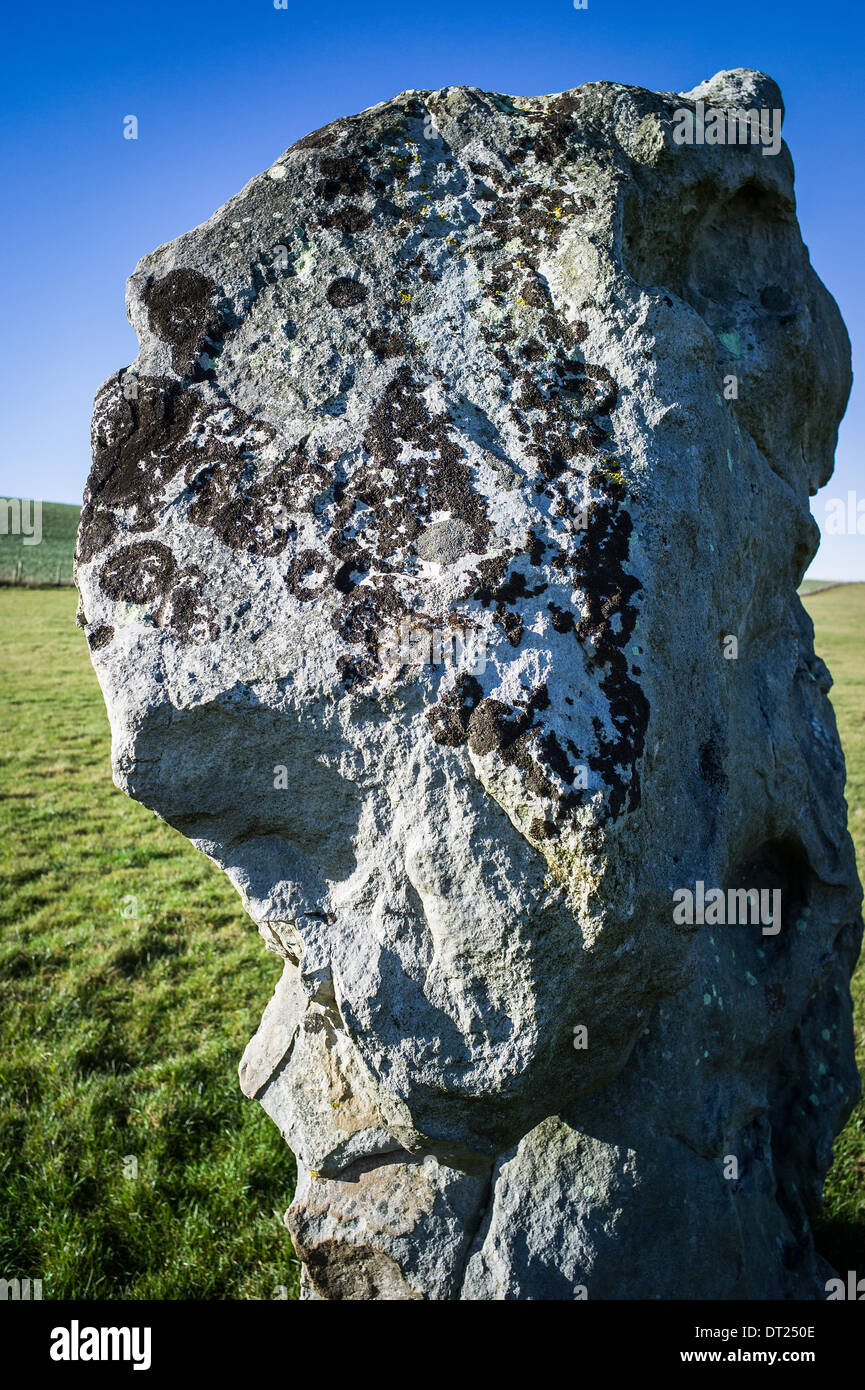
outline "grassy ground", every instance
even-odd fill
[[[9,518],[6,505],[10,499],[1,499],[0,504],[4,514],[0,518],[0,581],[13,582],[17,579],[24,584],[71,584],[74,548],[80,512],[76,505],[41,502],[41,538],[37,544],[28,544],[22,530],[31,531],[35,520],[32,500],[23,503],[23,511]],[[23,515],[23,526],[19,519]]]
[[[295,1186],[293,1160],[272,1121],[240,1093],[235,1067],[278,977],[278,962],[266,953],[227,880],[181,836],[113,788],[106,717],[81,633],[74,625],[75,595],[68,590],[0,589],[0,883],[0,988],[3,1004],[0,1038],[0,1276],[42,1278],[44,1298],[272,1298],[278,1285],[295,1289],[298,1269],[281,1217]]]
[[[850,584],[827,589],[803,600],[815,626],[815,647],[829,667],[835,683],[831,695],[847,765],[846,797],[849,811],[849,826],[855,845],[860,879],[865,883],[865,584]],[[835,1146],[835,1162],[824,1191],[824,1217],[817,1229],[819,1249],[840,1270],[856,1269],[865,1276],[865,1104],[860,1102]],[[865,955],[860,961],[853,983],[854,1021],[860,1075],[865,1079]]]
[[[4,1010],[0,1027],[0,1277],[42,1278],[45,1298],[272,1298],[280,1287],[296,1297],[298,1267],[280,1219],[295,1184],[292,1157],[269,1118],[240,1094],[235,1067],[277,979],[278,963],[266,954],[227,881],[179,835],[118,792],[111,784],[107,719],[82,636],[74,625],[75,596],[67,590],[0,589],[0,882],[0,977]],[[806,601],[817,628],[817,647],[836,677],[833,697],[848,763],[848,801],[861,872],[865,867],[865,585],[831,588]],[[838,1141],[819,1238],[822,1251],[840,1268],[865,1271],[865,1113],[860,1106]],[[865,984],[861,965],[855,984],[860,1065],[865,1069]]]

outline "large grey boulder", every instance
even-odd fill
[[[199,228],[144,258],[128,282],[128,310],[141,352],[99,391],[77,561],[81,616],[110,715],[116,783],[178,829],[226,871],[285,973],[239,1068],[245,1094],[260,1100],[297,1155],[301,1182],[287,1218],[314,1298],[821,1298],[827,1270],[815,1255],[809,1224],[837,1135],[857,1094],[848,982],[860,941],[860,893],[846,821],[843,762],[821,662],[796,587],[819,541],[807,499],[827,480],[850,383],[849,344],[837,307],[812,270],[796,222],[792,165],[785,145],[681,143],[682,113],[733,108],[781,113],[780,92],[765,75],[737,69],[682,96],[599,82],[551,97],[513,98],[466,87],[407,93],[303,138]],[[699,887],[780,894],[780,911],[738,924],[685,907]]]

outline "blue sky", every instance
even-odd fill
[[[124,316],[124,281],[141,255],[201,222],[298,137],[342,114],[352,113],[405,89],[462,83],[523,95],[557,91],[605,78],[665,90],[687,90],[720,69],[747,66],[767,71],[781,84],[787,109],[784,134],[795,160],[800,223],[816,269],[839,303],[856,350],[863,339],[863,267],[865,188],[861,110],[865,16],[853,0],[684,3],[680,0],[590,0],[582,11],[569,0],[483,0],[301,4],[277,11],[272,0],[150,0],[65,4],[51,0],[7,11],[0,102],[0,169],[5,209],[0,229],[5,327],[0,339],[2,422],[0,494],[79,503],[89,464],[89,422],[94,392],[107,375],[136,356],[135,337]],[[823,527],[827,500],[854,491],[865,500],[863,392],[855,390],[842,428],[835,477],[811,505]],[[811,574],[826,578],[865,579],[865,535],[825,536]],[[138,116],[139,140],[123,139],[123,117]]]

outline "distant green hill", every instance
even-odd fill
[[[29,538],[20,531],[30,531],[34,517],[32,501],[23,502],[23,525],[19,522],[21,499],[0,499],[0,583],[18,582],[28,585],[37,585],[58,583],[71,584],[74,548],[80,509],[75,505],[45,502],[41,503],[41,539],[38,544],[24,543]]]
[[[834,588],[847,582],[847,581],[805,580],[799,586],[798,593],[802,596],[818,593],[824,590]]]

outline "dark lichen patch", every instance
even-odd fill
[[[151,330],[172,348],[172,366],[178,375],[201,381],[211,375],[210,368],[198,360],[219,353],[230,326],[213,302],[219,290],[213,280],[192,269],[183,267],[171,271],[163,277],[151,280],[142,292],[142,300],[147,310]]]
[[[363,302],[367,298],[368,290],[366,286],[348,277],[338,277],[327,287],[326,298],[332,307],[341,309],[355,306]]]
[[[347,235],[352,235],[368,230],[373,220],[368,212],[354,204],[348,203],[328,214],[324,215],[319,219],[321,227],[333,230],[338,230]]]
[[[371,681],[382,674],[381,643],[385,632],[395,632],[411,614],[394,576],[379,569],[367,577],[363,585],[350,592],[342,609],[330,621],[348,645],[360,649],[354,654],[341,656],[337,662],[340,678],[347,690],[362,694]]]
[[[121,548],[100,570],[100,586],[105,596],[114,601],[140,605],[157,605],[163,601],[171,581],[177,571],[176,559],[169,547],[157,540],[136,542]]]
[[[453,526],[444,528],[453,543],[458,534],[460,553],[486,551],[490,532],[483,497],[475,490],[473,476],[449,411],[431,409],[424,394],[430,388],[405,365],[398,369],[370,413],[362,442],[370,461],[339,482],[338,503],[326,545],[339,564],[336,574],[346,576],[346,564],[363,577],[362,583],[337,586],[345,601],[331,621],[346,641],[363,649],[343,665],[344,678],[350,686],[363,686],[379,672],[378,650],[383,634],[421,605],[419,593],[406,600],[399,578],[417,573],[421,557],[416,548],[434,513],[449,515]]]
[[[345,126],[345,118],[341,118],[301,138],[290,147],[293,150],[318,150],[332,147],[337,141]]]
[[[155,528],[159,508],[165,504],[168,490],[182,470],[187,520],[212,529],[229,548],[265,555],[282,553],[296,529],[290,515],[308,505],[309,493],[331,485],[331,475],[299,450],[275,460],[265,457],[276,436],[273,427],[221,402],[208,405],[195,386],[185,386],[170,378],[139,377],[135,398],[127,399],[118,375],[105,384],[97,398],[93,427],[93,464],[86,488],[78,539],[78,561],[87,563],[110,544],[120,529],[119,516],[123,514],[125,531],[146,532]]]
[[[587,675],[593,674],[608,703],[610,727],[596,716],[593,722],[593,746],[581,751],[570,738],[563,738],[545,722],[544,713],[550,703],[546,687],[538,688],[524,707],[488,698],[478,703],[463,732],[477,756],[495,752],[502,762],[521,771],[527,790],[551,803],[555,822],[568,821],[589,795],[575,775],[582,765],[598,773],[604,801],[595,811],[597,825],[637,806],[640,800],[639,761],[643,751],[650,706],[629,665],[628,652],[637,619],[635,600],[641,585],[626,569],[633,524],[624,506],[626,489],[618,463],[593,451],[589,456],[574,453],[586,485],[603,494],[584,504],[582,490],[573,492],[574,466],[569,459],[545,492],[551,505],[544,541],[534,528],[527,533],[523,554],[512,551],[479,562],[470,598],[485,607],[496,606],[495,620],[512,646],[519,645],[535,602],[554,589],[542,606],[556,632],[564,636],[572,634],[581,649]],[[595,398],[607,409],[615,408],[615,383],[602,369],[583,370],[580,375],[602,387],[603,395]],[[427,716],[448,729],[450,742],[462,742],[461,725],[448,718],[448,707],[440,701]],[[530,580],[526,565],[545,568],[535,581]],[[576,588],[581,600],[576,612],[567,597]]]
[[[312,601],[320,598],[321,580],[316,581],[316,576],[327,578],[332,576],[333,570],[326,558],[315,550],[307,549],[302,551],[292,560],[285,578],[285,582],[290,592],[301,602]]]
[[[87,635],[88,644],[91,651],[99,650],[108,644],[113,638],[114,634],[114,630],[113,626],[107,625],[100,625]]]
[[[185,392],[172,378],[139,376],[134,397],[130,398],[124,392],[121,373],[110,379],[97,395],[92,430],[93,463],[85,492],[85,503],[79,535],[79,547],[87,559],[103,548],[102,535],[107,527],[117,528],[113,509],[131,509],[134,513],[132,527],[139,521],[142,529],[150,529],[153,511],[166,486],[185,464],[178,446],[190,434],[201,407],[195,392]]]
[[[519,646],[523,636],[524,630],[523,620],[519,615],[507,612],[499,608],[494,615],[494,622],[502,628],[506,639],[511,646],[515,648]]]
[[[355,579],[355,575],[362,577],[367,573],[364,563],[350,560],[345,562],[336,569],[333,575],[333,583],[338,592],[342,594],[350,594],[357,586],[360,579]]]
[[[268,467],[262,466],[260,451],[274,439],[272,428],[234,411],[221,419],[222,429],[206,432],[204,440],[186,466],[185,478],[189,500],[187,518],[195,524],[210,527],[229,548],[263,556],[282,554],[298,530],[292,515],[313,506],[309,494],[332,482],[327,471],[310,462],[303,450],[297,450]]]
[[[471,751],[481,757],[495,752],[506,766],[513,766],[522,773],[527,790],[540,798],[563,800],[547,775],[551,769],[549,761],[551,733],[544,734],[538,715],[551,706],[546,684],[542,683],[531,694],[525,705],[515,706],[493,698],[486,698],[475,707],[468,721],[467,737]]]
[[[409,345],[405,338],[398,332],[379,329],[373,329],[367,337],[367,345],[377,358],[384,360],[405,356],[408,351]]]
[[[111,544],[118,532],[118,524],[112,511],[101,509],[95,499],[85,500],[80,516],[76,543],[75,558],[77,564],[86,564]]]
[[[639,581],[625,570],[633,526],[629,513],[620,505],[621,498],[612,497],[589,507],[588,525],[574,560],[573,574],[585,598],[587,610],[575,627],[576,637],[590,649],[588,669],[599,668],[605,672],[599,686],[608,699],[610,716],[615,732],[611,738],[596,725],[598,752],[587,755],[588,766],[599,773],[608,789],[608,814],[614,818],[625,805],[631,810],[640,805],[640,782],[638,762],[643,752],[650,708],[643,690],[630,676],[626,654],[637,620],[637,608],[632,600],[641,588]],[[625,490],[618,483],[610,492]]]
[[[447,513],[467,526],[474,551],[484,553],[490,533],[483,498],[475,491],[471,471],[465,461],[465,451],[457,441],[453,422],[448,411],[431,412],[424,398],[424,383],[416,379],[406,365],[399,369],[370,413],[363,443],[372,461],[368,467],[359,471],[346,490],[346,509],[362,502],[374,514],[377,536],[376,557],[385,559],[412,545],[434,511]],[[393,477],[390,485],[383,482],[386,476]]]
[[[465,673],[459,673],[452,688],[444,694],[437,704],[426,712],[426,718],[431,725],[433,739],[441,745],[453,747],[460,746],[468,741],[469,722],[473,712],[482,699],[483,693],[480,683],[476,678]]]
[[[520,736],[532,725],[528,715],[497,699],[487,698],[480,703],[471,715],[468,730],[468,740],[472,751],[480,757],[495,750],[507,761],[507,753]]]
[[[562,634],[575,630],[576,622],[572,612],[561,607],[551,600],[547,605],[548,610],[551,616],[551,625],[555,631]]]
[[[529,362],[534,363],[544,360],[547,355],[547,351],[543,344],[539,342],[537,338],[532,337],[523,342],[520,349],[523,357]]]
[[[534,817],[530,823],[529,834],[532,839],[539,840],[545,840],[554,839],[558,833],[558,829],[555,822],[543,819],[539,817]]]
[[[478,567],[479,575],[492,583],[481,582],[471,595],[486,608],[491,604],[504,605],[513,605],[525,599],[535,597],[545,592],[548,586],[546,580],[529,587],[526,576],[522,571],[515,568],[505,577],[503,571],[506,564],[506,557],[497,557],[491,562],[483,562]]]
[[[494,621],[502,630],[508,643],[515,648],[519,646],[524,632],[524,616],[507,610],[538,596],[546,591],[548,584],[546,579],[529,587],[525,573],[515,567],[508,574],[508,564],[517,552],[511,550],[480,563],[475,571],[478,581],[471,595],[484,609],[494,605],[495,609]],[[528,540],[529,554],[538,555],[538,539],[530,533]]]
[[[359,158],[354,155],[321,158],[320,167],[321,177],[314,187],[315,195],[327,202],[331,202],[340,196],[356,197],[362,194],[367,182],[368,170]]]
[[[204,576],[196,566],[180,567],[169,547],[156,540],[135,542],[122,548],[103,564],[99,573],[99,584],[105,596],[114,602],[130,604],[147,610],[146,617],[156,628],[169,628],[181,643],[192,643],[216,639],[219,627],[205,594]]]

